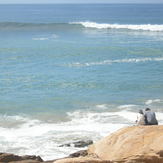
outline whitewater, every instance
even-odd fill
[[[94,142],[107,135],[123,127],[135,125],[135,120],[137,119],[138,113],[133,111],[133,109],[137,110],[144,107],[140,105],[125,105],[115,106],[107,104],[98,104],[91,109],[83,111],[84,110],[78,110],[65,113],[68,120],[64,122],[50,123],[41,119],[39,120],[33,117],[33,118],[26,115],[9,116],[5,115],[4,116],[0,115],[1,121],[0,119],[1,124],[0,128],[1,132],[1,142],[0,147],[3,152],[13,152],[20,155],[30,154],[31,155],[39,155],[45,160],[49,160],[56,158],[60,158],[65,157],[71,153],[86,148],[76,148],[73,143],[76,141],[85,140],[93,140]],[[144,102],[150,107],[157,103],[163,103],[163,100],[159,99],[150,99]],[[156,112],[156,114],[159,124],[163,124],[163,113]],[[73,144],[69,147],[59,147],[62,145],[68,143]],[[111,109],[113,111],[107,111]]]
[[[121,29],[136,30],[151,31],[159,32],[163,31],[163,26],[162,24],[158,25],[160,24],[112,24],[100,23],[85,21],[87,22],[73,22],[69,24],[80,24],[85,27],[88,28],[106,29]]]

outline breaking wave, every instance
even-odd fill
[[[28,117],[16,116],[5,116],[4,118],[1,114],[0,117],[7,122],[0,126],[1,137],[0,144],[1,151],[8,153],[14,153],[20,155],[25,155],[23,154],[32,155],[40,155],[43,159],[48,160],[64,157],[76,151],[81,150],[81,148],[77,148],[72,146],[70,147],[59,147],[60,145],[76,141],[92,139],[94,141],[99,139],[99,138],[127,125],[120,122],[116,122],[117,117],[121,116],[121,112],[120,115],[116,115],[116,113],[108,112],[102,113],[87,111],[78,110],[73,112],[68,112],[66,116],[71,120],[66,122],[54,123],[48,123],[44,121],[39,120]],[[112,120],[115,121],[115,126],[114,123]],[[11,123],[14,122],[14,124]]]
[[[66,121],[61,121],[57,122],[49,123],[45,121],[40,117],[35,117],[27,115],[21,115],[9,116],[0,114],[0,131],[1,135],[0,144],[1,152],[14,153],[20,155],[25,155],[23,154],[32,155],[40,155],[43,159],[47,160],[64,157],[74,152],[82,150],[73,146],[67,147],[59,147],[60,145],[81,140],[86,140],[90,139],[94,141],[98,140],[102,137],[107,135],[123,127],[128,126],[134,125],[137,115],[139,108],[144,109],[144,106],[140,105],[135,105],[131,104],[121,105],[97,104],[91,106],[87,109],[83,109],[72,111],[66,112],[65,116],[70,120]],[[163,124],[163,113],[160,108],[156,113],[159,124]],[[154,99],[151,101],[159,101],[158,99]],[[49,115],[51,116],[51,112]],[[52,119],[55,117],[51,117]]]
[[[74,22],[70,24],[80,24],[85,27],[88,28],[106,29],[123,29],[136,30],[151,31],[163,31],[163,25],[155,24],[141,24],[137,25],[131,24],[109,24],[101,23],[100,25],[100,23],[85,21],[87,22]]]
[[[132,24],[115,24],[99,23],[86,21],[84,22],[79,22],[61,23],[33,23],[27,22],[29,23],[19,22],[0,22],[0,29],[8,30],[9,29],[75,29],[87,28],[102,29],[115,29],[120,30],[118,29],[127,30],[146,31],[159,32],[163,32],[163,24],[136,24],[138,25]]]

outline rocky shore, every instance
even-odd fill
[[[0,163],[41,163],[97,163],[163,163],[163,125],[157,126],[135,126],[123,128],[108,136],[89,146],[87,150],[83,150],[72,154],[65,158],[61,159],[48,161],[44,161],[38,156],[19,156],[11,154],[4,153],[0,153]]]

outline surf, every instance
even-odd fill
[[[82,29],[86,28],[91,29],[110,30],[108,29],[123,30],[140,31],[160,32],[163,32],[163,24],[118,24],[114,23],[112,24],[104,23],[100,23],[88,21],[79,22],[81,21],[77,22],[73,22],[57,23],[41,23],[23,22],[0,22],[0,27],[1,31],[3,28],[4,30],[11,29]]]
[[[116,24],[99,23],[87,21],[83,22],[73,22],[69,24],[79,24],[86,28],[104,29],[121,29],[136,30],[149,31],[162,32],[163,30],[163,24],[118,24],[114,23]]]

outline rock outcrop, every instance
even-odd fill
[[[92,140],[80,140],[82,141],[77,141],[65,144],[58,146],[61,147],[65,147],[63,146],[68,147],[72,146],[80,148],[85,147],[94,143],[93,142]]]
[[[30,155],[20,156],[8,153],[0,153],[0,163],[4,162],[5,163],[38,163],[43,162],[43,161],[40,156],[36,156],[32,155],[32,156]]]
[[[58,160],[54,163],[86,163],[84,162],[91,163],[144,163],[163,163],[163,126],[161,125],[159,126],[134,126],[121,129],[114,133],[102,139],[94,144],[89,146],[87,152],[87,156],[83,157],[74,158],[70,158],[59,160]]]
[[[79,157],[83,156],[87,156],[88,155],[88,151],[86,150],[81,150],[79,151],[78,151],[69,155],[68,157],[71,158]]]
[[[124,128],[114,133],[109,136],[104,138],[93,145],[89,147],[88,152],[90,154],[94,154],[100,158],[106,160],[118,161],[128,160],[130,159],[137,160],[140,158],[141,160],[145,158],[154,159],[157,157],[159,159],[163,162],[163,156],[162,158],[160,154],[157,154],[163,150],[163,143],[161,143],[163,140],[163,126],[131,126],[133,127]]]

